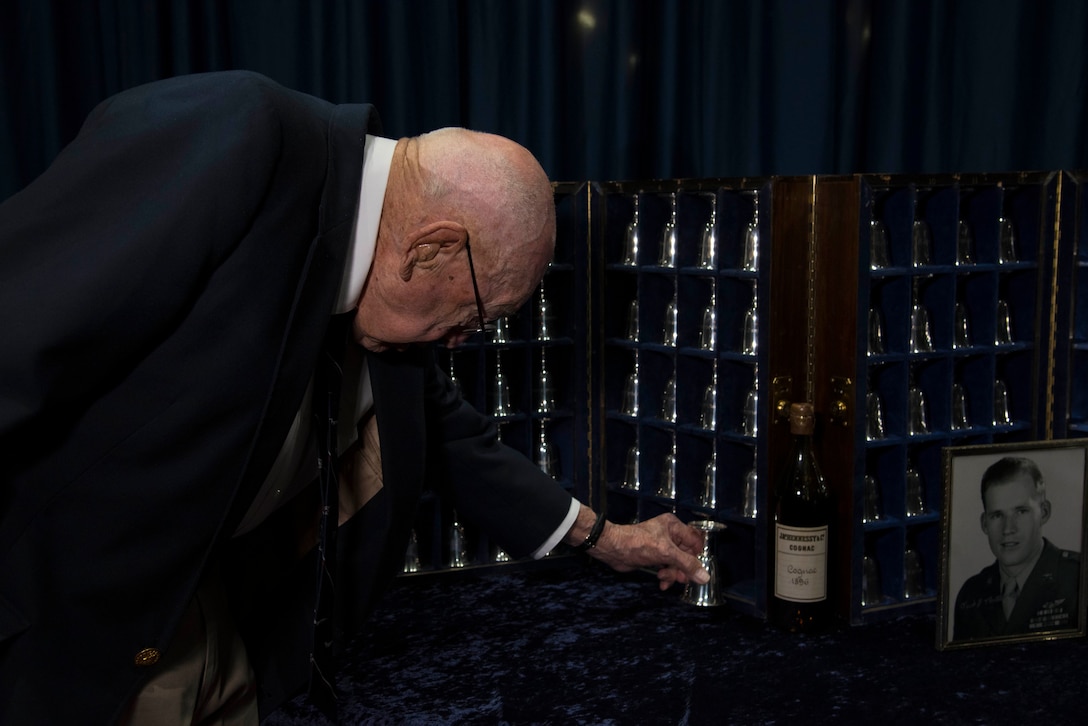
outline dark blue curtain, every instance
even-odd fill
[[[0,199],[14,193],[44,169],[99,100],[131,86],[172,75],[233,68],[255,69],[289,86],[338,102],[371,101],[379,107],[388,135],[403,136],[451,124],[505,134],[530,147],[557,181],[861,172],[918,173],[1088,168],[1088,2],[1070,0],[0,0]]]

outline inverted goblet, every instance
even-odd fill
[[[695,520],[688,525],[697,529],[703,533],[703,547],[699,557],[700,563],[710,576],[708,582],[704,584],[689,582],[685,587],[682,600],[686,603],[702,607],[713,607],[721,605],[723,601],[720,594],[719,569],[715,553],[716,549],[716,535],[727,527],[724,524],[709,520]]]
[[[1017,262],[1016,239],[1015,229],[1012,220],[1003,216],[999,220],[1000,237],[999,240],[999,262],[1005,264]]]
[[[912,229],[912,265],[916,267],[930,265],[932,262],[932,254],[931,254],[932,242],[931,232],[928,223],[921,219],[917,219],[913,222]]]
[[[662,236],[660,252],[658,262],[658,267],[669,268],[676,268],[679,243],[677,212],[677,195],[673,192],[670,196],[671,211],[670,217],[665,226]]]
[[[956,257],[956,265],[969,265],[974,264],[974,260],[973,247],[974,247],[973,236],[970,226],[966,221],[960,220],[958,227],[958,233]]]
[[[863,509],[863,522],[870,522],[879,521],[882,517],[882,497],[878,479],[874,475],[868,474],[864,476]]]
[[[717,269],[717,257],[718,241],[716,227],[716,196],[711,194],[711,214],[704,227],[701,242],[699,257],[699,267],[706,270]]]
[[[742,515],[747,518],[752,519],[756,518],[759,510],[758,499],[759,495],[758,486],[758,474],[754,463],[752,468],[748,470],[745,476],[744,485],[742,507]]]
[[[674,374],[666,383],[662,398],[662,403],[661,418],[666,421],[675,423],[677,419],[677,384],[676,377]]]
[[[659,487],[656,493],[658,497],[675,500],[677,496],[677,458],[676,441],[674,436],[670,451],[666,455],[662,467]]]
[[[1008,388],[1006,384],[1003,380],[997,379],[994,385],[994,412],[993,421],[994,425],[999,425],[1003,426],[1012,425],[1013,421],[1010,408]]]
[[[639,194],[633,195],[633,210],[632,217],[626,229],[625,238],[625,244],[622,259],[622,264],[626,266],[637,266],[639,253]]]
[[[919,471],[912,465],[908,463],[908,468],[906,474],[906,513],[908,517],[914,517],[926,514],[926,499],[923,479]]]
[[[717,328],[716,303],[713,297],[704,310],[702,318],[702,323],[700,333],[700,348],[703,350],[715,350],[717,343]]]
[[[869,607],[880,603],[883,599],[878,561],[873,555],[866,553],[863,557],[862,580],[862,607]]]
[[[667,346],[675,347],[677,345],[679,336],[679,321],[677,297],[675,295],[666,306],[662,335],[662,343]]]
[[[746,313],[743,324],[742,350],[740,351],[745,355],[756,355],[758,342],[758,310],[757,301],[754,294],[752,304]]]
[[[883,269],[891,266],[891,261],[889,250],[888,235],[884,224],[880,219],[875,219],[870,221],[870,269]]]
[[[878,308],[870,308],[868,316],[868,344],[867,355],[881,355],[886,352],[882,320]]]
[[[926,595],[925,580],[922,558],[916,549],[908,545],[904,553],[904,589],[903,596],[905,600],[917,599]]]
[[[714,509],[717,507],[716,494],[716,476],[717,472],[716,463],[716,453],[713,453],[705,466],[703,476],[702,487],[698,499],[698,505],[703,508]]]

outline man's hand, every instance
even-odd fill
[[[703,534],[694,528],[686,525],[673,514],[663,514],[652,519],[632,525],[623,525],[607,522],[595,546],[588,551],[589,555],[620,572],[627,572],[639,568],[656,569],[661,590],[665,590],[676,582],[705,584],[710,577],[698,558],[703,546]],[[568,544],[579,545],[588,534],[596,517],[590,508],[583,505],[576,521],[565,539]]]

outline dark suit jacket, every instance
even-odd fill
[[[261,571],[231,534],[269,470],[312,375],[334,298],[356,212],[365,133],[379,131],[372,106],[337,106],[283,88],[256,74],[239,72],[182,77],[130,90],[102,103],[44,175],[0,206],[0,629],[0,723],[104,723],[114,718],[149,673],[135,657],[147,648],[164,649],[210,558],[228,560],[229,567]],[[452,393],[428,351],[370,357],[386,481],[384,492],[342,530],[339,545],[353,576],[338,599],[344,614],[360,612],[403,545],[424,477],[437,474],[467,519],[472,516],[515,556],[537,547],[565,515],[570,497],[514,453],[493,443],[493,428]],[[291,663],[307,659],[310,639],[303,605],[276,603],[285,614],[273,636],[251,649],[255,669],[269,678],[266,706],[301,685]],[[315,581],[311,569],[294,590],[289,597],[303,602]],[[252,612],[255,588],[241,593],[240,613]]]
[[[1043,552],[1017,598],[1010,616],[1006,619],[1002,605],[1001,582],[999,567],[996,561],[966,581],[957,595],[954,614],[954,640],[988,638],[1039,633],[1050,630],[1076,628],[1079,622],[1080,557],[1078,552],[1060,549],[1044,538]]]

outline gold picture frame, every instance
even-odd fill
[[[945,447],[943,451],[944,503],[941,518],[940,590],[937,620],[937,647],[941,650],[1004,643],[1085,636],[1086,628],[1086,522],[1088,508],[1088,439]],[[1033,482],[1041,476],[1043,489]]]

